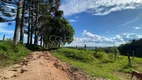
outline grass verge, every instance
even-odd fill
[[[9,40],[5,41],[1,41],[0,44],[0,67],[4,67],[18,62],[19,61],[29,53],[31,52],[31,51],[27,49],[24,45],[21,45],[19,44],[15,46],[13,42]]]

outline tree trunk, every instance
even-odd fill
[[[5,39],[5,35],[3,35],[3,42]]]
[[[78,46],[76,44],[76,49],[78,49]]]
[[[85,43],[84,47],[85,51],[87,47]]]
[[[38,26],[39,28],[38,22],[39,10],[39,0],[36,0],[36,5],[35,3],[36,11],[36,15],[35,28],[35,35],[34,44],[38,45],[38,28],[39,30]]]
[[[15,46],[16,44],[17,46],[19,33],[20,26],[20,22],[21,14],[20,10],[22,6],[22,0],[18,0],[18,5],[16,19],[16,24],[14,34],[14,38],[13,38]]]
[[[23,6],[22,13],[21,25],[20,36],[20,43],[23,44],[24,36],[24,26],[25,14],[25,9],[26,1],[24,0]]]
[[[27,44],[30,44],[30,39],[31,41],[30,37],[31,31],[31,1],[30,1],[29,14],[28,27],[28,33],[27,40]]]
[[[98,48],[96,47],[95,46],[96,54],[98,54]]]
[[[43,38],[41,34],[40,45],[43,46]]]
[[[133,51],[133,58],[134,60],[134,55],[135,51]]]
[[[33,16],[34,12],[34,1],[32,0],[31,3],[32,1],[31,8],[32,6],[31,13],[31,28],[30,41],[31,46],[33,42],[33,37],[34,25],[34,14]]]

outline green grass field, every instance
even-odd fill
[[[131,58],[132,65],[130,66],[128,66],[128,61],[127,56],[123,56],[119,55],[118,54],[117,59],[118,60],[114,61],[114,55],[113,53],[107,54],[103,52],[98,52],[96,55],[95,51],[83,50],[79,50],[67,48],[63,48],[55,51],[51,51],[52,54],[61,60],[62,60],[72,65],[72,67],[75,67],[80,69],[81,70],[82,70],[93,77],[99,77],[108,78],[112,80],[119,80],[119,78],[112,74],[115,72],[123,72],[130,73],[132,69],[139,70],[137,71],[142,71],[142,58]]]

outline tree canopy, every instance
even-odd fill
[[[22,44],[23,44],[24,36],[24,34],[28,35],[27,40],[27,44],[30,45],[35,44],[37,45],[40,41],[40,45],[50,48],[55,47],[60,47],[61,45],[70,44],[73,40],[74,30],[72,26],[70,24],[63,16],[64,12],[61,10],[59,10],[60,2],[60,0],[1,0],[0,3],[0,11],[2,14],[4,16],[11,18],[11,20],[7,20],[7,18],[3,17],[0,17],[0,22],[3,22],[16,21],[15,31],[14,32],[14,36],[13,40],[16,45],[19,42]],[[7,5],[9,5],[15,7],[15,9],[10,9],[10,12],[9,12],[3,7],[7,7]],[[20,42],[19,40],[18,42],[19,36],[19,32],[20,34]],[[14,19],[11,17],[15,17]]]
[[[142,50],[142,39],[137,40],[133,39],[135,40],[132,40],[129,42],[125,44],[120,45],[118,48],[121,54],[123,55],[127,55],[129,53],[132,57],[133,55],[138,57],[142,57],[142,52],[141,54]]]

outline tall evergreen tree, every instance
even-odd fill
[[[27,44],[33,44],[33,41],[37,46],[39,38],[40,38],[41,43],[40,41],[41,46],[43,44],[47,46],[52,46],[52,45],[60,47],[61,43],[63,45],[67,43],[71,43],[73,40],[74,31],[72,27],[69,23],[63,16],[63,11],[59,10],[60,2],[60,0],[18,0],[18,2],[15,2],[15,0],[14,1],[8,2],[2,2],[2,6],[5,6],[5,3],[13,4],[17,4],[16,19],[16,24],[14,33],[14,37],[13,40],[16,45],[18,42],[19,32],[20,34],[20,43],[23,44],[24,36],[24,32],[28,35],[27,40]],[[50,39],[52,35],[59,37],[55,39],[59,42],[52,42]],[[0,11],[3,12],[4,15],[11,17],[12,16],[4,12],[5,10],[0,6]],[[0,22],[4,22],[9,21],[5,19],[1,17],[0,17],[1,21]],[[28,12],[28,16],[25,16],[25,8],[26,8]],[[25,23],[28,23],[28,26],[25,27]],[[34,39],[33,37],[34,35]],[[26,28],[28,29],[25,29]]]
[[[31,29],[31,0],[29,0],[28,3],[27,7],[28,5],[28,16],[29,14],[28,19],[28,30],[27,33],[28,31],[27,35],[28,34],[27,38],[27,42],[28,46],[30,43],[31,37],[30,39]]]
[[[24,28],[25,24],[24,26],[25,21],[24,23],[25,19],[25,12],[26,4],[26,0],[22,0],[25,2],[23,2],[22,15],[21,23],[20,34],[20,43],[23,44],[24,36]]]
[[[38,45],[38,36],[39,24],[38,20],[39,14],[39,0],[36,0],[35,6],[36,8],[36,15],[35,28],[35,33],[34,44]]]
[[[30,42],[31,46],[33,42],[33,38],[34,26],[34,9],[35,11],[34,2],[36,1],[32,0],[31,1],[31,27],[30,31],[31,29],[30,34]]]
[[[18,0],[17,8],[16,21],[15,29],[14,34],[14,38],[13,39],[16,46],[18,42],[18,38],[20,29],[20,25],[21,15],[21,11],[20,11],[22,7],[22,0]]]

